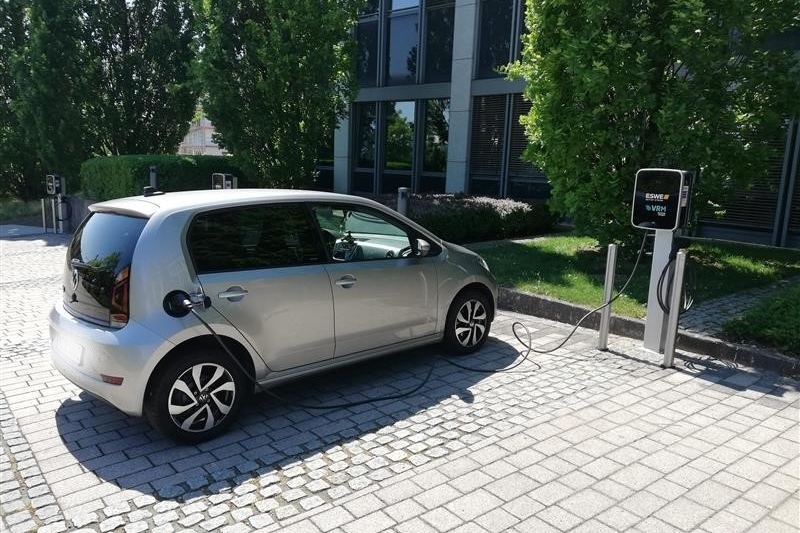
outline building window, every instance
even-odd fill
[[[504,75],[497,71],[498,68],[509,63],[511,59],[512,34],[514,34],[514,0],[482,0],[480,4],[480,27],[477,70],[476,79],[501,77]]]
[[[388,102],[385,106],[385,162],[383,175],[381,181],[381,192],[386,193],[394,192],[400,187],[411,187],[414,155],[415,125],[415,101],[403,101],[401,102]]]
[[[386,59],[386,85],[399,85],[412,84],[416,82],[418,46],[418,32],[419,18],[417,10],[403,10],[398,14],[392,14],[389,19],[387,40],[388,44],[388,53]]]
[[[377,80],[379,25],[377,17],[370,20],[363,20],[358,24],[357,31],[357,75],[360,86],[365,87],[372,87],[376,86]]]
[[[470,159],[470,194],[501,196],[500,182],[503,172],[503,153],[505,149],[505,142],[506,94],[489,96],[475,97],[473,104],[473,110]]]
[[[377,148],[376,144],[377,136],[376,103],[360,103],[355,106],[355,120],[356,128],[355,133],[356,137],[354,145],[356,152],[355,156],[356,166],[353,177],[352,188],[353,192],[374,192],[374,179],[376,152]]]
[[[326,143],[319,150],[317,159],[316,174],[313,183],[313,189],[325,191],[333,191],[333,185],[334,151],[334,140],[332,134]]]
[[[422,172],[418,190],[425,193],[445,193],[445,188],[449,133],[449,119],[450,103],[449,99],[437,99],[425,101],[425,110],[424,153]]]
[[[425,46],[425,83],[449,82],[451,80],[454,24],[455,8],[453,2],[449,0],[431,0],[427,2],[426,17]]]
[[[549,198],[551,188],[548,180],[542,170],[535,166],[524,158],[524,152],[528,145],[528,141],[523,127],[520,123],[520,117],[530,112],[531,104],[523,98],[522,94],[511,95],[511,113],[509,147],[508,178],[508,187],[506,196],[519,199],[531,199],[544,200]]]
[[[522,158],[527,145],[524,129],[519,121],[521,116],[530,110],[530,103],[526,102],[521,94],[475,97],[473,104],[473,116],[470,158],[470,193],[482,195],[509,197],[524,199],[549,199],[550,187],[548,180],[540,169]]]

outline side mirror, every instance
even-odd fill
[[[417,253],[419,257],[424,257],[428,255],[430,251],[431,247],[430,243],[423,239],[417,239],[416,243],[417,247]]]

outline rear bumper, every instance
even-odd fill
[[[66,312],[61,302],[56,302],[50,313],[51,359],[55,368],[70,381],[82,389],[106,401],[129,415],[141,416],[144,396],[153,357],[165,344],[165,340],[134,322],[129,322],[124,328],[117,330],[99,327],[77,319]],[[102,380],[102,375],[122,378],[121,385],[113,385]]]

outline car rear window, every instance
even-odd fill
[[[129,302],[129,282],[131,262],[136,244],[148,219],[109,213],[92,213],[76,231],[67,252],[64,276],[64,305],[73,316],[99,325],[117,328],[123,327],[128,322]]]

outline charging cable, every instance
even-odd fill
[[[288,400],[266,388],[248,371],[224,341],[214,330],[211,326],[196,310],[195,306],[189,298],[180,299],[179,305],[182,309],[192,313],[211,334],[244,375],[257,386],[259,390],[283,404],[303,408],[321,410],[347,408],[376,402],[400,399],[413,395],[420,390],[429,382],[436,364],[440,360],[452,366],[468,371],[483,373],[500,373],[512,371],[529,359],[530,348],[524,353],[520,352],[523,358],[509,366],[501,369],[488,369],[472,367],[460,364],[441,356],[437,356],[431,361],[427,373],[420,383],[410,390],[400,393],[338,404],[312,405]],[[264,365],[268,367],[265,360],[258,351],[255,352]],[[210,302],[206,299],[201,303],[205,307],[211,307]]]
[[[565,345],[585,320],[594,313],[610,305],[622,295],[633,278],[643,254],[647,240],[651,233],[646,231],[641,243],[636,260],[630,273],[626,281],[616,295],[607,302],[587,312],[577,323],[570,332],[558,345],[553,348],[545,350],[536,349],[532,345],[532,336],[530,330],[521,322],[517,321],[512,324],[512,330],[517,341],[521,343],[527,350],[526,355],[531,352],[542,354],[552,353]],[[520,329],[527,335],[527,342],[522,339],[517,330]]]
[[[657,298],[659,306],[664,313],[669,314],[671,296],[674,286],[675,255],[678,251],[674,250],[670,255],[669,261],[660,274],[657,286]],[[678,313],[682,314],[690,309],[693,303],[693,290],[696,282],[694,269],[690,266],[693,264],[689,262],[685,270],[682,282],[681,303]],[[666,301],[664,297],[665,284],[666,284]]]

